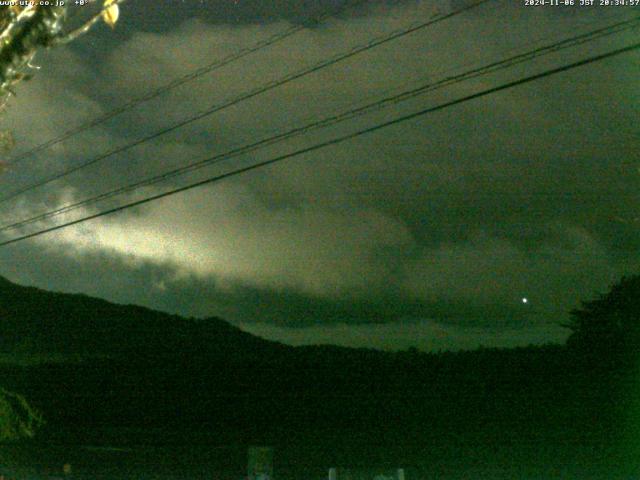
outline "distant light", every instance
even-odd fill
[[[522,298],[522,303],[524,304],[528,303],[528,299],[525,297]]]

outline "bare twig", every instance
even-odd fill
[[[115,0],[110,2],[106,2],[100,11],[80,27],[68,33],[64,32],[67,10],[67,6],[46,6],[6,7],[0,13],[5,14],[0,17],[1,29],[0,36],[0,100],[12,94],[12,88],[16,83],[30,78],[20,71],[27,68],[35,69],[30,63],[38,49],[67,44],[89,31],[93,25],[106,16],[108,11],[125,0]]]
[[[84,24],[80,27],[62,36],[58,37],[54,40],[54,45],[62,45],[70,42],[75,40],[82,35],[89,31],[93,25],[102,19],[105,12],[114,5],[118,5],[124,2],[126,0],[116,0],[108,6],[104,8]]]

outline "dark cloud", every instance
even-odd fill
[[[364,15],[374,9],[388,11],[395,6],[410,3],[417,3],[416,0],[285,0],[270,1],[250,0],[164,0],[160,1],[140,0],[127,7],[131,17],[128,22],[133,28],[154,31],[166,31],[173,24],[196,17],[213,24],[261,24],[283,20],[315,27],[315,18],[334,12],[349,17]]]
[[[637,63],[621,57],[462,105],[228,181],[2,250],[3,274],[15,280],[57,290],[75,291],[190,315],[217,315],[268,334],[309,342],[327,324],[337,333],[346,325],[372,325],[372,335],[391,325],[428,335],[444,327],[448,340],[426,346],[472,344],[472,335],[509,345],[541,338],[562,339],[553,326],[581,301],[639,266],[640,224],[636,221],[640,181],[637,129],[633,125],[640,107],[635,81],[640,73]],[[108,160],[3,206],[4,220],[19,219],[61,202],[85,198],[353,106],[613,21],[615,14],[585,10],[567,16],[552,9],[531,9],[497,3],[290,84]],[[54,51],[40,58],[44,71],[21,91],[9,114],[19,145],[32,145],[209,62],[274,33],[326,4],[246,3],[186,4],[151,10],[140,0],[129,14],[123,6],[123,33],[99,32],[71,49]],[[341,17],[185,86],[13,168],[3,179],[7,191],[160,128],[263,83],[433,14],[434,4],[419,2],[376,2],[362,16]],[[433,105],[534,72],[625,44],[633,35],[626,33],[431,94],[330,129],[221,164],[131,195],[132,199],[299,148],[407,112]],[[75,213],[81,215],[112,204],[105,203]],[[293,326],[307,333],[282,333]]]

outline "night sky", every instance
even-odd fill
[[[640,270],[640,127],[640,57],[637,51],[465,103],[343,143],[111,216],[0,249],[0,275],[19,283],[57,291],[76,292],[196,317],[219,316],[261,336],[297,344],[314,342],[396,349],[412,346],[428,350],[563,342],[568,332],[557,325],[567,319],[567,312],[620,278]],[[337,0],[227,1],[131,0],[123,5],[115,31],[102,24],[70,46],[39,54],[33,63],[42,66],[32,81],[20,85],[0,125],[13,130],[17,144],[14,155],[219,58],[296,25],[309,25],[301,33],[185,85],[9,168],[0,179],[6,194],[103,152],[163,128],[187,116],[392,31],[463,6],[464,1],[372,1],[316,25],[310,18],[342,3]],[[493,2],[290,83],[0,205],[2,225],[116,188],[134,181],[392,94],[637,15],[640,7],[527,7],[515,0]],[[282,154],[407,113],[638,41],[638,28],[425,95],[343,124],[255,152],[72,214],[66,220]],[[3,240],[53,223],[45,221],[22,230],[0,233]]]

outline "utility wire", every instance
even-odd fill
[[[241,95],[219,105],[215,105],[208,109],[154,133],[125,145],[115,148],[89,160],[60,172],[45,179],[18,190],[0,199],[1,204],[27,192],[43,186],[88,167],[104,159],[123,152],[164,135],[230,107],[323,69],[377,47],[468,11],[493,0],[479,0],[479,1],[446,14],[440,15],[428,21],[378,37],[363,45],[357,46],[348,51],[321,61],[315,65],[287,75]]]
[[[119,212],[202,186],[210,184],[254,170],[278,163],[284,160],[319,150],[334,145],[395,125],[438,111],[476,99],[564,72],[633,51],[640,49],[640,43],[636,43],[606,53],[594,56],[569,64],[551,69],[494,87],[444,103],[408,114],[400,116],[382,123],[342,136],[282,155],[251,165],[195,182],[188,185],[109,209],[78,219],[54,226],[1,242],[0,247],[39,236],[88,221]]]
[[[213,72],[236,61],[280,42],[292,36],[305,29],[306,25],[295,25],[271,36],[249,47],[243,48],[222,58],[188,73],[142,96],[133,99],[88,122],[84,123],[69,130],[20,154],[6,162],[9,165],[14,165],[35,154],[67,140],[72,137],[101,124],[139,105],[154,99],[170,91],[209,73]],[[345,5],[338,9],[321,15],[314,20],[315,23],[320,23],[348,8],[353,8],[367,0],[360,0],[354,3]]]
[[[361,116],[385,107],[441,88],[517,65],[560,50],[579,45],[638,26],[640,22],[640,16],[636,18],[620,22],[576,36],[498,61],[431,83],[381,99],[367,105],[325,118],[223,153],[133,183],[56,209],[27,219],[0,227],[0,232],[25,226],[43,220],[58,216],[76,209],[132,191],[144,186],[149,186],[186,173],[248,153],[285,140]]]

